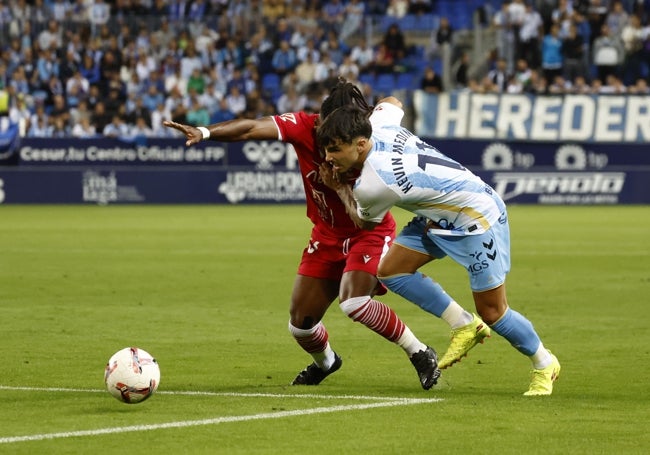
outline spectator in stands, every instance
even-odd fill
[[[561,75],[563,62],[562,49],[562,42],[559,36],[559,25],[553,23],[549,32],[544,38],[542,44],[542,67],[545,76],[548,81],[555,81],[556,77]]]
[[[83,117],[88,118],[90,122],[92,119],[92,113],[89,107],[88,103],[86,99],[81,99],[76,107],[70,109],[70,121],[69,119],[70,124],[74,126],[76,124],[80,122]]]
[[[11,122],[18,125],[19,131],[19,135],[23,137],[26,136],[30,128],[31,112],[27,105],[26,96],[23,94],[14,95],[14,100],[9,109],[9,118]]]
[[[64,121],[67,125],[70,121],[70,109],[66,102],[66,97],[62,94],[57,94],[53,96],[53,102],[49,112],[50,117],[62,117]]]
[[[627,91],[627,89],[620,78],[612,74],[607,77],[606,83],[601,89],[601,93],[608,94],[625,94]]]
[[[303,61],[297,65],[295,72],[297,79],[298,87],[297,87],[299,91],[304,93],[308,86],[315,81],[316,65],[313,61],[312,53],[308,53],[305,61]]]
[[[360,31],[363,24],[365,9],[365,3],[360,0],[350,0],[345,7],[345,17],[341,27],[340,36],[340,40],[344,42],[350,37],[356,34]]]
[[[576,76],[570,89],[570,93],[577,94],[587,94],[591,93],[591,88],[587,82],[586,78],[583,76]]]
[[[548,94],[563,94],[568,91],[570,87],[570,83],[564,79],[564,78],[560,73],[555,74],[551,84],[548,87]]]
[[[81,66],[80,66],[79,70],[82,76],[91,84],[97,84],[100,80],[100,72],[98,63],[94,60],[91,54],[85,53],[83,57]]]
[[[180,77],[185,80],[189,80],[191,76],[195,69],[199,69],[200,72],[203,68],[203,63],[195,48],[195,44],[191,41],[188,43],[183,56],[180,60]]]
[[[621,1],[614,1],[611,6],[610,10],[607,14],[605,21],[611,32],[615,35],[620,35],[625,27],[629,22],[629,18],[628,14],[624,8]]]
[[[625,84],[633,84],[641,72],[641,66],[645,56],[644,43],[650,35],[650,26],[646,31],[641,25],[640,19],[638,15],[632,14],[629,19],[629,23],[625,25],[621,33],[625,54],[623,65],[622,79]]]
[[[237,117],[241,116],[244,112],[246,108],[246,96],[242,93],[237,85],[233,85],[229,89],[225,98],[226,103],[229,111],[233,113]]]
[[[46,29],[40,32],[37,38],[37,44],[40,51],[50,52],[54,51],[62,46],[62,40],[63,34],[59,27],[59,23],[54,19],[50,19]]]
[[[540,56],[540,38],[544,32],[543,21],[538,11],[530,3],[525,6],[524,13],[519,31],[519,44],[517,54],[517,58],[523,58],[527,60],[531,68],[539,68],[541,59]],[[559,27],[558,32],[559,35]]]
[[[402,31],[397,23],[393,23],[388,28],[382,40],[382,43],[390,54],[395,64],[407,56],[408,51],[404,35]]]
[[[273,54],[273,56],[271,64],[274,72],[282,77],[295,68],[297,61],[295,50],[291,48],[288,41],[285,40],[280,43],[279,49],[278,47]]]
[[[432,66],[428,66],[425,70],[420,83],[420,88],[427,93],[433,94],[437,94],[443,92],[443,86],[442,79],[435,71]]]
[[[563,40],[568,33],[568,26],[570,25],[573,14],[573,4],[568,0],[558,0],[556,8],[553,9],[551,17],[552,22],[560,26],[560,36]],[[550,23],[549,26],[545,31],[547,33],[550,29]]]
[[[190,91],[194,91],[196,93],[201,94],[205,91],[206,81],[202,70],[195,67],[187,82],[187,93],[190,93]],[[239,77],[241,77],[241,70],[235,70],[239,72]]]
[[[607,24],[601,25],[601,34],[593,41],[593,63],[596,67],[598,77],[603,85],[606,81],[608,76],[612,74],[619,74],[623,62],[625,57],[625,50],[622,41],[619,37],[612,35]]]
[[[282,17],[286,17],[288,12],[286,4],[284,0],[266,0],[262,2],[262,15],[265,19],[267,24],[274,24]]]
[[[353,61],[350,53],[349,52],[345,54],[342,64],[338,66],[338,71],[339,75],[343,76],[344,74],[345,79],[349,79],[349,75],[353,73],[355,81],[358,78],[360,70],[357,64]]]
[[[217,123],[225,121],[234,119],[236,118],[236,114],[230,110],[227,99],[223,98],[219,103],[218,107],[211,116],[211,123]]]
[[[454,86],[455,89],[463,89],[467,88],[469,82],[470,60],[470,56],[469,52],[462,52],[460,58],[456,61],[452,67],[452,71]]]
[[[31,96],[31,87],[26,75],[24,66],[18,65],[15,69],[11,75],[11,77],[8,81],[7,86],[12,88],[14,94],[16,95],[20,94],[24,96]]]
[[[522,55],[521,44],[521,36],[520,31],[523,24],[526,13],[526,9],[523,0],[513,0],[508,3],[508,12],[509,22],[513,32],[515,53],[516,57],[514,58],[518,58]]]
[[[505,58],[507,63],[507,68],[509,72],[513,71],[515,59],[515,45],[514,47],[515,39],[508,9],[509,4],[506,0],[501,4],[501,8],[493,15],[492,23],[496,30],[496,44],[499,57]]]
[[[305,95],[298,93],[295,87],[291,86],[280,96],[276,104],[277,112],[297,112],[302,111],[305,107],[307,103],[307,99]]]
[[[487,76],[494,85],[499,93],[503,93],[507,92],[507,88],[510,80],[510,75],[507,71],[507,63],[505,58],[498,58],[495,68],[489,72]]]
[[[632,94],[641,95],[650,95],[650,88],[647,81],[643,78],[638,78],[634,84],[628,88],[628,93]]]
[[[27,137],[36,138],[40,137],[42,138],[49,137],[50,131],[48,119],[45,117],[39,117],[34,121],[30,123],[30,127],[27,133]]]
[[[103,101],[97,101],[93,108],[91,120],[97,131],[101,132],[107,124],[111,122],[111,115],[107,112]]]
[[[338,69],[338,65],[331,59],[329,52],[323,52],[321,55],[321,60],[316,64],[314,74],[314,81],[322,83],[332,76],[332,74],[335,74]]]
[[[129,128],[120,115],[116,114],[112,116],[112,121],[103,128],[102,133],[104,136],[116,138],[124,138],[129,136]]]
[[[533,85],[533,70],[529,69],[528,62],[524,59],[520,59],[516,61],[516,66],[514,74],[519,84],[521,84],[522,88],[524,92],[529,92],[531,89],[531,85]]]
[[[324,3],[321,12],[321,21],[326,31],[330,31],[339,32],[345,17],[345,7],[341,0],[329,0]]]
[[[71,130],[71,136],[78,138],[91,138],[96,137],[97,133],[94,125],[92,125],[89,117],[82,117],[79,123],[75,123]]]
[[[186,123],[195,126],[200,125],[209,124],[210,119],[210,115],[206,107],[202,105],[197,95],[194,91],[190,91],[189,96],[190,100],[189,101],[190,105],[186,113]]]
[[[562,40],[561,52],[563,56],[563,76],[569,81],[573,81],[578,77],[587,77],[587,68],[585,64],[584,54],[586,45],[582,36],[578,34],[578,30],[576,24],[571,24],[569,30],[568,36]]]
[[[350,55],[353,62],[357,64],[360,70],[360,73],[368,73],[372,68],[374,60],[375,52],[372,46],[368,42],[366,38],[361,38],[356,45],[352,47]]]
[[[93,36],[97,35],[98,31],[102,26],[106,25],[109,19],[110,19],[111,7],[109,4],[104,3],[104,0],[95,0],[88,9],[88,16],[91,26],[91,31]]]
[[[395,69],[395,59],[393,54],[385,43],[380,43],[377,47],[376,51],[374,55],[374,59],[372,69],[375,74],[393,73]]]
[[[52,121],[48,127],[48,137],[57,138],[65,138],[70,137],[70,129],[69,125],[65,122],[64,118],[59,116],[60,117],[52,117]]]
[[[211,116],[216,109],[217,109],[220,101],[223,97],[223,94],[217,91],[215,84],[207,84],[204,92],[198,96],[198,98],[201,104],[206,107],[206,108]]]
[[[389,0],[387,8],[385,13],[386,15],[394,18],[399,19],[403,18],[408,12],[410,6],[409,4],[409,0]]]
[[[303,62],[306,61],[308,56],[311,56],[311,62],[314,64],[320,60],[320,50],[316,48],[315,40],[311,37],[305,40],[305,43],[298,48],[296,52],[296,56],[299,62]]]
[[[154,134],[159,137],[167,137],[169,133],[169,129],[165,127],[162,123],[165,120],[171,120],[172,116],[170,111],[166,108],[165,104],[160,102],[156,108],[151,114],[151,124]]]
[[[436,42],[439,48],[447,44],[450,45],[452,44],[453,36],[453,29],[448,18],[444,16],[440,18],[439,26],[436,32]]]
[[[591,30],[595,31],[602,30],[602,25],[604,25],[608,12],[607,3],[605,3],[609,0],[589,0],[586,14]],[[591,38],[595,39],[594,34]]]

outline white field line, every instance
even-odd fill
[[[284,394],[262,393],[213,392],[205,391],[162,391],[158,390],[154,394],[192,396],[208,396],[241,397],[296,398],[346,399],[355,400],[390,401],[398,401],[404,399],[403,397],[371,396],[357,395],[330,395],[308,394]],[[98,393],[106,393],[105,389],[60,388],[33,387],[17,386],[6,386],[0,385],[0,390],[19,391],[50,392]]]
[[[322,407],[300,410],[284,411],[238,416],[228,416],[197,420],[189,420],[156,424],[121,427],[111,427],[92,430],[86,430],[5,437],[0,437],[0,444],[57,439],[75,437],[92,436],[132,432],[149,431],[161,429],[194,427],[195,426],[214,425],[223,423],[270,419],[348,411],[432,403],[443,401],[438,398],[428,398],[424,399],[412,398],[402,398],[351,396],[313,395],[268,394],[254,393],[249,394],[239,393],[181,392],[158,392],[156,393],[198,395],[230,396],[245,397],[268,397],[350,399],[380,400],[376,403],[371,403]],[[0,386],[0,389],[7,390],[70,392],[104,392],[103,390],[91,389],[43,388],[16,387]]]

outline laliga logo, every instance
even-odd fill
[[[246,142],[243,147],[243,152],[247,159],[252,162],[256,163],[256,169],[272,169],[274,164],[281,160],[285,154],[286,150],[286,146],[280,142],[267,143],[265,140],[260,142]]]

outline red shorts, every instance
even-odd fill
[[[386,226],[380,225],[371,230],[362,230],[357,234],[348,238],[340,238],[325,234],[314,227],[307,247],[303,252],[298,274],[315,278],[320,278],[340,281],[343,273],[350,271],[362,271],[375,275],[381,258],[387,251],[395,237],[394,223],[386,223]]]

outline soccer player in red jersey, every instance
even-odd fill
[[[303,112],[294,112],[255,119],[236,119],[199,128],[165,120],[164,125],[181,131],[186,137],[186,145],[190,146],[204,140],[227,142],[254,140],[275,140],[292,144],[297,155],[306,195],[307,215],[313,224],[310,240],[302,255],[291,298],[289,330],[301,348],[312,356],[313,362],[297,375],[292,385],[316,385],[341,367],[342,359],[330,347],[328,333],[321,320],[331,304],[338,296],[340,308],[354,321],[359,322],[403,349],[418,373],[421,385],[426,391],[435,385],[440,374],[436,352],[418,339],[391,308],[373,298],[376,294],[386,294],[386,289],[377,281],[376,272],[381,257],[387,250],[395,237],[395,222],[390,212],[373,231],[362,230],[350,217],[338,193],[324,183],[320,175],[321,167],[326,166],[324,156],[317,148],[315,132],[320,116]],[[324,117],[338,107],[348,104],[354,104],[370,113],[372,109],[356,86],[341,79],[322,104],[320,115]]]

